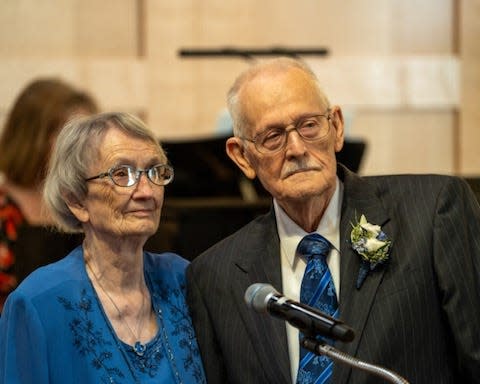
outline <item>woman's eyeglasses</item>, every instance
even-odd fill
[[[115,166],[107,171],[98,175],[85,179],[86,182],[101,178],[109,177],[116,186],[127,187],[133,186],[139,182],[142,173],[144,173],[153,184],[160,186],[164,186],[168,184],[173,180],[174,174],[174,170],[170,165],[164,164],[158,164],[145,169],[138,169],[132,166],[126,165]]]

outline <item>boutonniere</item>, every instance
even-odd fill
[[[369,272],[374,270],[379,265],[384,263],[388,260],[391,243],[386,234],[382,231],[380,226],[369,223],[364,215],[361,215],[360,219],[356,224],[352,224],[351,241],[352,248],[361,256],[361,264],[356,284],[356,288],[359,290]]]

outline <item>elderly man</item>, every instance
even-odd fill
[[[308,352],[299,345],[299,330],[272,317],[252,311],[244,302],[245,291],[252,283],[269,283],[289,298],[303,302],[345,322],[356,331],[352,343],[324,339],[346,353],[396,372],[412,383],[475,383],[480,375],[480,333],[477,325],[480,321],[480,209],[471,191],[463,181],[454,177],[431,175],[360,177],[336,162],[335,153],[342,149],[344,137],[342,112],[338,106],[331,105],[319,86],[316,76],[306,65],[293,59],[280,58],[254,65],[238,77],[228,95],[229,109],[234,122],[234,137],[227,139],[227,153],[249,179],[258,178],[274,199],[271,212],[253,221],[196,258],[187,271],[189,302],[209,383],[343,383],[379,383],[379,377]]]

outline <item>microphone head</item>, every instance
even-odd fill
[[[272,295],[278,294],[278,293],[273,286],[269,284],[260,283],[256,283],[249,286],[245,292],[244,298],[247,306],[253,309],[257,312],[261,312],[262,313],[267,312],[268,303]]]

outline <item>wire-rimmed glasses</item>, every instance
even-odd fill
[[[160,186],[164,186],[168,184],[173,180],[174,174],[174,170],[170,165],[164,164],[158,164],[145,169],[139,169],[129,165],[121,165],[110,168],[108,171],[92,177],[84,179],[86,182],[101,178],[109,177],[115,185],[123,187],[131,187],[138,183],[143,172],[153,184]]]
[[[252,142],[260,153],[267,154],[275,153],[285,148],[287,143],[289,133],[294,130],[295,130],[304,141],[311,142],[320,141],[328,136],[330,129],[330,121],[331,117],[329,108],[325,113],[313,115],[303,118],[290,127],[278,127],[267,129],[259,133],[252,139],[244,137],[240,137],[243,139]]]

